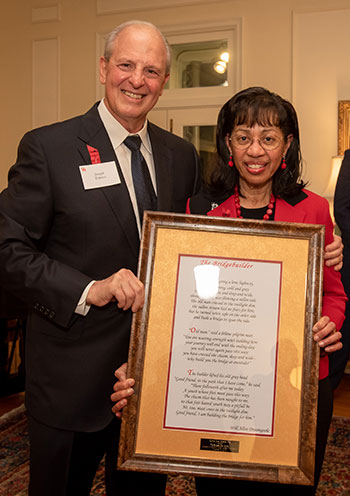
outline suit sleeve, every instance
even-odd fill
[[[338,178],[335,192],[334,203],[334,212],[336,221],[342,233],[342,236],[347,245],[350,245],[350,150],[346,150]]]
[[[0,194],[0,277],[3,286],[21,298],[33,309],[60,326],[67,327],[71,319],[80,296],[84,288],[92,279],[58,260],[52,258],[45,252],[55,212],[55,197],[44,149],[35,132],[29,132],[23,138],[19,146],[16,164],[9,171],[9,186]]]
[[[328,267],[324,264],[323,293],[322,315],[327,315],[336,325],[337,330],[341,329],[345,317],[344,315],[346,302],[347,300],[341,280],[341,276],[340,273],[335,271],[333,267]],[[328,206],[325,201],[323,209],[319,208],[317,213],[320,217],[316,222],[325,226],[325,246],[326,246],[333,241],[333,223],[330,217]]]

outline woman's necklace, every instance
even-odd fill
[[[274,208],[275,204],[275,197],[272,192],[270,198],[270,199],[267,210],[264,216],[263,215],[263,220],[269,220]],[[234,188],[234,199],[236,208],[237,216],[238,218],[242,218],[241,208],[237,184]]]

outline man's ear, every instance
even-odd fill
[[[170,74],[167,74],[164,79],[163,83],[162,84],[162,90],[161,88],[160,97],[163,93],[163,91],[164,87],[168,81],[170,77]]]
[[[101,55],[99,62],[99,76],[101,84],[105,84],[106,82],[107,65],[108,63],[103,55],[102,57]]]

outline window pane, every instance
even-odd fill
[[[227,39],[217,40],[176,44],[171,45],[172,55],[171,76],[169,81],[166,86],[167,89],[200,87],[221,86],[227,86],[227,68],[229,55],[228,52],[228,44]]]
[[[196,148],[200,156],[203,168],[203,174],[205,179],[212,169],[214,163],[215,151],[215,137],[216,125],[211,125],[207,126],[183,126],[183,138],[192,143]]]

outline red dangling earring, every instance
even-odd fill
[[[282,170],[285,170],[287,167],[285,156],[283,154],[282,161],[281,166],[280,166]]]
[[[229,167],[233,167],[234,163],[233,162],[233,158],[232,153],[229,158],[228,165]]]

